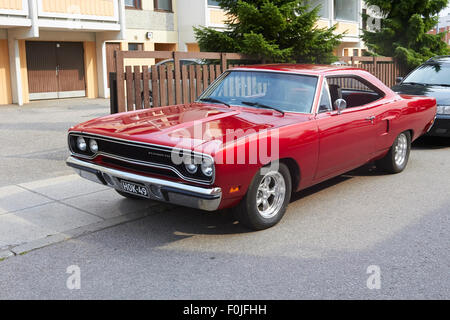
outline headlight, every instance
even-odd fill
[[[213,163],[209,158],[206,158],[202,160],[201,169],[202,172],[205,176],[210,177],[213,175],[214,168],[214,164]]]
[[[450,105],[448,106],[444,106],[440,105],[438,106],[437,107],[437,114],[450,114]]]
[[[97,153],[98,151],[98,146],[97,142],[93,139],[91,139],[89,143],[89,147],[92,153]]]
[[[191,164],[185,164],[185,167],[188,172],[188,173],[193,174],[197,173],[198,169],[198,166],[195,164],[189,163]]]
[[[77,148],[82,151],[86,151],[87,147],[87,145],[85,139],[82,137],[78,137],[77,140]]]

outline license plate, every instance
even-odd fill
[[[125,181],[122,180],[121,182],[123,191],[127,192],[128,193],[134,194],[139,196],[148,198],[149,197],[149,193],[147,187],[143,185],[134,183],[133,182]]]

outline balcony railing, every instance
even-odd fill
[[[0,0],[0,15],[17,16],[27,16],[29,11],[28,4],[28,0]]]
[[[38,6],[38,17],[54,18],[87,20],[106,21],[119,21],[118,6],[118,0],[41,0],[37,0]]]
[[[207,10],[207,26],[212,27],[224,28],[225,26],[225,21],[229,19],[228,18],[224,10],[223,10],[219,7],[208,7]]]
[[[121,16],[120,12],[123,5],[123,0],[19,0],[0,0],[0,27],[5,26],[31,26],[33,22],[40,27],[51,28],[90,30],[105,30],[116,31],[120,30]]]

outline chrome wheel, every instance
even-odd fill
[[[264,176],[259,185],[257,190],[256,199],[256,206],[259,213],[262,217],[268,219],[272,218],[277,215],[280,210],[283,206],[284,201],[286,196],[286,184],[283,175],[278,172],[270,172]]]
[[[399,167],[403,166],[406,160],[408,149],[408,140],[405,134],[403,133],[398,136],[396,145],[394,149],[394,157],[396,165]]]

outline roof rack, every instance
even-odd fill
[[[428,62],[435,61],[441,59],[448,59],[446,58],[450,59],[450,55],[439,55],[441,56],[436,56],[431,58],[428,60],[426,61]]]

